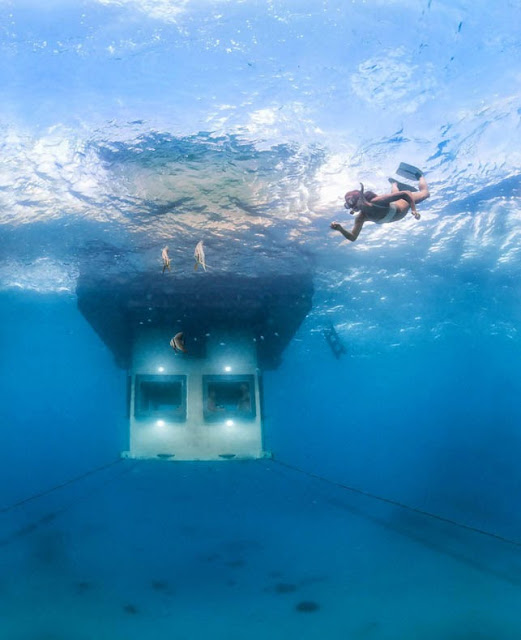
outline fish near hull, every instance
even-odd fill
[[[205,272],[206,270],[205,255],[203,241],[200,241],[196,246],[194,253],[195,262],[194,267],[195,272],[200,264]]]
[[[170,340],[170,345],[174,350],[177,354],[177,352],[186,353],[186,349],[184,343],[184,334],[181,332],[177,334]]]
[[[165,273],[165,270],[171,271],[170,263],[171,261],[168,254],[168,246],[166,246],[162,249],[162,253],[161,255],[163,263],[163,266],[162,273]]]

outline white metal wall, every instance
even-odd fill
[[[206,359],[193,358],[175,353],[168,343],[175,332],[143,327],[136,335],[133,347],[133,352],[130,417],[130,457],[148,458],[173,454],[173,460],[202,460],[223,459],[219,456],[253,457],[263,457],[259,389],[255,341],[248,333],[210,335],[207,339]],[[252,420],[233,419],[233,424],[227,424],[225,420],[219,422],[205,423],[203,415],[203,391],[202,376],[212,374],[227,375],[254,375],[256,415]],[[171,375],[187,375],[187,413],[185,422],[166,422],[162,426],[157,419],[135,418],[135,378],[136,374]]]

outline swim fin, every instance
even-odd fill
[[[409,180],[419,180],[423,174],[421,170],[411,165],[401,162],[396,172],[399,176],[403,177]]]

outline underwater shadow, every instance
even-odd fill
[[[513,567],[511,564],[508,571],[488,565],[485,560],[469,555],[473,548],[468,543],[468,536],[462,536],[453,528],[452,534],[448,531],[442,532],[429,527],[422,521],[425,517],[410,513],[409,521],[415,530],[383,517],[371,514],[359,507],[345,503],[339,499],[333,498],[326,501],[330,505],[347,512],[402,536],[430,550],[452,559],[482,573],[507,582],[516,587],[521,587],[521,566]],[[466,549],[470,549],[467,555],[463,549],[454,549],[449,547],[449,543],[465,545]],[[476,556],[479,552],[483,557],[483,550],[476,547]],[[421,533],[417,529],[424,529]],[[439,539],[443,535],[445,540]]]
[[[362,506],[358,507],[339,498],[326,497],[322,498],[325,503],[400,535],[430,550],[445,556],[489,576],[493,576],[516,587],[521,587],[521,562],[520,545],[512,541],[512,552],[506,558],[506,552],[495,553],[493,558],[505,564],[508,562],[508,570],[487,565],[486,556],[491,546],[479,547],[479,539],[489,545],[494,542],[494,549],[499,549],[499,543],[503,547],[510,542],[506,539],[494,540],[474,530],[475,544],[469,545],[469,532],[465,531],[465,536],[462,526],[443,519],[438,520],[428,519],[428,514],[423,514],[403,505],[394,504],[392,517],[378,516]],[[326,484],[335,485],[335,482],[279,462],[291,469]],[[296,480],[295,476],[271,466],[270,470],[284,478]],[[351,498],[374,500],[377,496],[349,494]],[[512,557],[516,550],[519,563],[513,564]],[[464,546],[464,549],[450,548],[450,544]],[[434,523],[444,527],[443,531],[434,527]],[[394,517],[399,513],[400,522]],[[350,490],[345,486],[344,491]]]

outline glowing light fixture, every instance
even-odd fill
[[[234,424],[233,420],[226,420],[225,425],[229,427],[233,426]]]
[[[158,372],[160,373],[164,372],[164,368],[163,366],[159,366],[158,368]]]
[[[165,425],[165,424],[164,420],[157,420],[156,422],[156,426],[160,427],[164,427]]]
[[[228,365],[224,367],[224,371],[226,372],[230,372],[232,370],[231,366]]]

